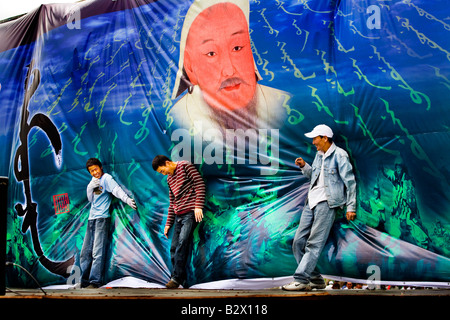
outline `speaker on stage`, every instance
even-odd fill
[[[7,219],[7,200],[8,178],[6,177],[0,177],[0,295],[5,295],[6,285],[5,287],[6,281],[5,269],[6,259],[6,239],[7,225],[6,227]]]

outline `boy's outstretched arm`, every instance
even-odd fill
[[[117,185],[112,191],[112,193],[113,195],[129,205],[132,209],[137,210],[137,207],[134,199],[130,198],[124,191],[121,187]]]
[[[164,232],[165,237],[168,238],[168,234],[170,229],[174,223],[175,219],[175,214],[173,206],[173,202],[175,201],[175,198],[169,186],[169,200],[170,204],[169,205],[167,218],[165,227]]]
[[[205,196],[206,190],[205,183],[202,177],[195,167],[191,164],[186,167],[187,175],[193,180],[193,184],[195,191],[196,196],[195,203],[195,208],[194,213],[196,222],[201,222],[203,219],[203,211],[205,200]]]

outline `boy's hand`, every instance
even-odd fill
[[[137,206],[134,199],[128,198],[126,202],[127,202],[127,203],[132,209],[137,210]]]
[[[196,222],[201,222],[203,218],[203,213],[202,209],[198,208],[195,208],[194,213]]]
[[[100,186],[100,179],[92,178],[92,179],[88,185],[89,190],[90,189],[94,189]]]
[[[165,226],[164,233],[165,237],[168,238],[168,234],[170,229],[170,226]]]
[[[347,212],[346,215],[347,220],[350,221],[354,221],[356,217],[356,213],[354,212]]]
[[[295,164],[301,168],[303,168],[304,167],[306,163],[303,158],[300,157],[295,160]]]

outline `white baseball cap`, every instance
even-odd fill
[[[311,132],[305,134],[306,137],[310,138],[314,138],[318,136],[326,136],[330,138],[334,137],[333,136],[333,132],[331,128],[326,125],[322,124],[321,125],[317,125]]]

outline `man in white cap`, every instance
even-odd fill
[[[322,289],[326,288],[324,280],[316,268],[317,263],[334,221],[337,209],[346,206],[346,217],[350,222],[356,218],[356,183],[349,157],[346,151],[336,146],[332,140],[334,132],[327,126],[322,124],[315,127],[312,132],[306,133],[305,137],[314,138],[312,143],[316,146],[317,152],[312,167],[300,157],[295,160],[304,175],[310,179],[310,185],[307,199],[300,220],[299,226],[295,235],[293,245],[293,252],[298,264],[297,268],[294,274],[294,281],[282,287],[286,291],[302,291],[314,289]]]
[[[172,97],[174,99],[181,95],[184,91],[188,92],[171,108],[170,115],[178,127],[189,129],[194,133],[199,130],[216,129],[223,133],[227,129],[272,128],[278,128],[286,112],[282,107],[291,96],[286,92],[258,84],[258,81],[262,79],[256,67],[252,53],[252,48],[249,32],[249,0],[198,0],[193,2],[186,15],[181,33],[180,46],[179,68]]]

